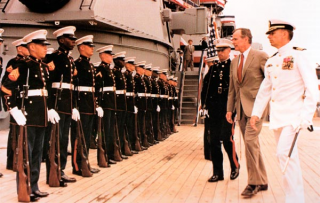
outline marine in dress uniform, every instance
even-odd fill
[[[143,78],[144,74],[144,69],[146,61],[143,61],[136,63],[136,72],[137,72],[134,78],[135,82],[136,103],[136,104],[138,111],[138,118],[139,134],[140,140],[142,144],[143,149],[145,149],[149,147],[149,143],[147,141],[147,137],[145,129],[146,129],[145,123],[145,119],[147,108],[147,103],[146,94],[147,88],[145,82]]]
[[[6,168],[10,170],[14,170],[15,172],[15,168],[16,160],[12,160],[14,159],[14,155],[16,152],[17,143],[18,139],[18,133],[17,124],[12,116],[10,114],[10,128],[8,136],[7,151],[7,163]],[[13,42],[12,41],[12,45],[16,47],[17,55],[17,56],[9,60],[6,67],[5,73],[2,79],[2,83],[3,83],[11,72],[22,64],[24,63],[25,57],[29,56],[29,52],[26,46],[26,42],[25,44],[22,39],[19,39]],[[16,90],[12,92],[12,97],[16,99],[20,97],[18,89],[14,89]],[[6,105],[4,105],[4,108],[6,112],[7,110]],[[3,101],[5,101],[3,97]]]
[[[58,40],[59,48],[52,53],[47,55],[45,60],[49,67],[50,78],[52,83],[51,87],[52,89],[51,94],[48,101],[48,105],[54,109],[55,101],[57,101],[57,111],[60,117],[59,124],[59,137],[60,153],[61,175],[61,179],[65,182],[76,182],[76,179],[72,177],[69,177],[63,172],[66,167],[68,153],[69,133],[72,117],[79,117],[79,111],[75,108],[75,104],[76,100],[73,99],[74,79],[74,75],[78,74],[75,66],[74,59],[70,55],[70,51],[74,49],[76,39],[75,34],[76,28],[73,26],[69,26],[56,30],[53,34]],[[51,126],[49,125],[46,136],[47,138],[47,142],[45,145],[49,146],[50,135],[51,131]],[[56,100],[57,89],[60,88],[60,82],[62,87],[61,96],[61,100]],[[50,167],[47,167],[47,179],[49,179]],[[50,163],[48,159],[46,159],[47,165],[49,166]],[[45,154],[49,154],[46,151]],[[66,186],[63,183],[62,186]]]
[[[0,54],[0,76],[2,73],[3,63],[3,59]],[[4,40],[2,38],[2,34],[4,31],[4,29],[0,29],[0,46],[1,46]],[[2,111],[2,97],[0,97],[0,111]],[[2,175],[4,174],[0,173],[0,177],[2,177]]]
[[[135,84],[134,77],[136,73],[135,68],[135,58],[137,57],[126,57],[125,60],[126,65],[125,63],[126,70],[125,74],[127,83],[126,93],[127,111],[126,125],[126,129],[128,136],[128,141],[130,145],[131,151],[133,154],[137,154],[138,152],[142,150],[140,144],[140,140],[138,136],[137,114],[137,108],[135,105]]]
[[[108,164],[116,164],[116,161],[114,161],[114,144],[115,134],[116,104],[116,84],[115,77],[113,71],[114,66],[113,65],[113,54],[112,50],[114,45],[108,45],[97,49],[101,62],[96,71],[96,91],[99,91],[99,96],[100,104],[104,111],[103,121],[105,133],[104,136],[106,144],[106,152],[108,156]]]
[[[220,180],[224,180],[223,163],[223,155],[221,147],[221,141],[223,145],[226,152],[227,152],[230,163],[231,169],[230,179],[233,180],[237,178],[239,174],[239,169],[240,167],[235,149],[235,144],[233,139],[234,125],[227,122],[225,118],[228,95],[230,68],[231,60],[228,58],[231,50],[232,42],[226,39],[219,39],[216,45],[219,59],[219,62],[212,66],[207,74],[207,79],[202,94],[205,94],[203,105],[208,111],[210,130],[209,134],[210,138],[210,144],[211,158],[213,165],[213,176],[207,181],[211,182],[215,182]]]
[[[159,104],[161,110],[160,113],[160,121],[161,137],[164,139],[168,137],[169,136],[167,122],[167,109],[168,103],[169,93],[166,81],[167,81],[167,69],[162,69],[160,73],[159,71],[159,77],[160,79],[158,81],[160,91],[160,95]]]
[[[48,42],[46,40],[47,30],[38,30],[27,35],[22,39],[27,45],[30,55],[26,60],[23,66],[15,68],[8,76],[5,80],[1,88],[2,91],[5,96],[7,108],[16,121],[18,125],[25,125],[27,126],[29,157],[29,164],[31,176],[30,181],[32,193],[31,201],[33,201],[40,197],[44,197],[48,196],[48,192],[40,192],[38,185],[42,156],[43,142],[45,131],[48,124],[48,120],[53,123],[58,122],[59,120],[59,115],[53,108],[48,111],[47,98],[48,94],[47,87],[49,80],[49,67],[44,63],[42,61],[46,54]],[[18,85],[20,90],[22,90],[24,85],[29,84],[28,97],[24,100],[26,115],[24,115],[20,109],[20,104],[12,97],[12,93]]]
[[[125,60],[124,60],[126,52],[124,51],[122,52],[116,53],[113,57],[114,65],[115,63],[114,70],[113,68],[116,84],[116,109],[118,133],[119,137],[120,145],[119,144],[120,154],[122,159],[128,159],[128,158],[124,153],[124,143],[127,139],[124,129],[125,125],[126,117],[127,106],[126,101],[126,78],[124,75],[125,70],[126,72],[125,64]]]
[[[160,112],[161,110],[159,104],[160,92],[159,83],[158,85],[159,77],[159,73],[160,67],[153,67],[152,70],[152,81],[151,79],[152,85],[152,90],[151,97],[153,106],[152,115],[153,127],[154,137],[156,141],[163,141],[161,134],[160,125]]]
[[[176,129],[175,125],[176,125],[177,121],[178,109],[180,108],[179,99],[179,92],[177,88],[178,82],[177,84],[178,77],[174,77],[173,80],[173,87],[174,87],[173,91],[174,95],[173,102],[175,108],[174,112],[173,121],[174,129]],[[179,132],[176,130],[175,133]]]
[[[312,125],[312,120],[316,107],[317,102],[319,98],[319,93],[317,79],[315,71],[313,67],[306,58],[304,51],[300,48],[294,47],[291,41],[295,26],[288,22],[281,20],[275,19],[269,21],[269,29],[266,33],[272,46],[278,49],[278,52],[268,59],[265,65],[265,77],[261,85],[255,101],[250,122],[251,126],[256,130],[256,123],[262,116],[264,110],[269,102],[270,106],[270,123],[269,128],[273,129],[277,146],[277,157],[280,164],[280,168],[284,169],[288,153],[296,133],[302,128]],[[283,180],[286,197],[286,203],[297,202],[301,203],[305,202],[303,182],[300,165],[297,146],[294,146],[287,168],[283,176]]]
[[[94,116],[97,113],[99,117],[103,117],[103,111],[101,107],[96,103],[97,100],[95,94],[95,72],[94,67],[92,63],[90,63],[90,58],[93,54],[94,45],[93,42],[93,35],[87,35],[75,41],[79,51],[80,55],[78,59],[75,62],[77,73],[74,80],[74,91],[75,97],[77,100],[77,104],[84,135],[86,147],[88,157],[89,151],[90,137],[92,132]],[[74,148],[75,140],[77,135],[76,130],[77,123],[75,120],[79,119],[79,118],[75,118],[71,123],[71,132],[72,154],[73,152],[72,160],[74,160]],[[82,176],[81,167],[81,157],[77,156],[76,163],[72,162],[73,168],[73,174]],[[97,173],[101,170],[92,168],[90,168],[91,173]],[[77,163],[78,167],[75,166]]]
[[[176,105],[178,104],[176,103],[177,97],[177,93],[174,84],[176,85],[176,82],[174,82],[174,75],[170,76],[169,83],[170,92],[169,101],[169,106],[171,110],[170,110],[168,114],[169,114],[169,121],[170,131],[174,133],[175,133],[179,132],[176,130],[175,121]]]

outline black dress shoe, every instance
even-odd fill
[[[142,151],[143,150],[147,150],[149,148],[147,147],[141,146]]]
[[[50,194],[46,192],[42,192],[38,190],[36,191],[34,191],[33,194],[37,197],[43,198],[41,197],[46,197]]]
[[[266,185],[260,185],[260,190],[263,191],[268,190],[268,184],[264,184]]]
[[[67,175],[64,175],[60,178],[65,182],[76,182],[76,179],[72,177],[68,177]]]
[[[60,187],[67,187],[67,183],[65,181],[61,180],[59,181],[60,183]]]
[[[30,202],[35,202],[39,200],[41,198],[39,197],[38,197],[33,194],[31,194],[30,197]]]
[[[247,185],[247,186],[244,191],[243,191],[241,195],[243,196],[250,197],[258,193],[261,189],[260,185]]]
[[[99,173],[100,171],[101,170],[96,168],[92,168],[90,169],[91,173]]]
[[[129,158],[125,155],[121,155],[121,158],[123,159],[127,159]]]
[[[154,144],[158,144],[159,142],[160,141],[154,140]]]
[[[222,176],[217,175],[213,175],[209,180],[208,178],[208,182],[216,182],[220,180],[224,180],[224,177]]]
[[[239,168],[235,168],[237,169],[234,169],[231,171],[230,178],[232,180],[236,179],[239,175]]]
[[[117,162],[111,159],[109,159],[108,162],[110,164],[116,164]]]
[[[82,172],[80,171],[81,170],[77,171],[73,169],[72,174],[80,176],[82,176]]]
[[[131,153],[134,154],[138,154],[138,151],[132,150],[131,149]]]

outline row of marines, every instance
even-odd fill
[[[107,167],[131,156],[165,139],[172,133],[177,131],[175,127],[176,111],[178,107],[177,79],[167,75],[167,70],[161,70],[144,61],[135,63],[135,57],[126,57],[124,51],[114,54],[112,45],[102,47],[97,49],[101,62],[95,66],[89,61],[94,52],[93,35],[87,35],[77,40],[75,33],[76,29],[73,25],[59,29],[53,33],[60,47],[51,54],[47,54],[47,49],[46,30],[35,31],[12,43],[16,47],[18,55],[8,62],[2,82],[1,90],[5,109],[11,113],[7,155],[7,169],[16,170],[16,144],[19,136],[20,140],[19,126],[26,126],[31,189],[29,193],[31,201],[36,201],[40,198],[48,196],[47,192],[40,191],[38,184],[42,155],[47,161],[47,185],[50,178],[50,165],[48,154],[51,146],[53,125],[59,124],[58,130],[59,154],[55,154],[55,160],[59,162],[61,175],[59,186],[63,187],[67,186],[66,182],[76,182],[76,178],[67,176],[64,171],[67,161],[69,138],[69,131],[71,125],[72,173],[76,175],[89,177],[101,170],[89,167],[89,173],[84,172],[81,167],[82,161],[78,146],[79,127],[83,135],[84,154],[88,159],[90,140],[91,136],[95,141],[98,132],[103,128],[102,139],[104,154],[107,160],[107,165],[97,163],[101,167]],[[76,44],[80,55],[75,61],[69,54]],[[102,123],[102,127],[96,128],[98,121]],[[25,93],[24,97],[21,92]]]

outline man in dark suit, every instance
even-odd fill
[[[239,28],[234,31],[232,41],[236,51],[240,51],[240,54],[232,60],[230,70],[230,78],[227,109],[226,118],[229,123],[233,123],[232,114],[236,109],[237,119],[239,122],[240,129],[244,139],[246,155],[246,159],[248,175],[248,185],[241,195],[249,197],[256,194],[261,190],[268,190],[268,184],[267,175],[260,149],[259,136],[262,126],[262,118],[257,124],[258,131],[255,131],[250,125],[250,119],[255,99],[261,83],[264,78],[264,66],[268,57],[267,53],[257,50],[251,48],[252,39],[251,30],[244,28]]]
[[[194,67],[193,60],[193,54],[195,50],[195,47],[191,44],[193,44],[193,42],[190,38],[188,41],[188,45],[185,46],[184,51],[184,58],[183,56],[184,62],[184,71],[187,71],[187,69],[189,66],[192,72]]]

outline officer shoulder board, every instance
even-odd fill
[[[295,50],[302,51],[307,50],[305,48],[295,47],[292,48]]]
[[[277,55],[279,53],[278,52],[274,53],[271,57],[270,55],[269,59]]]

